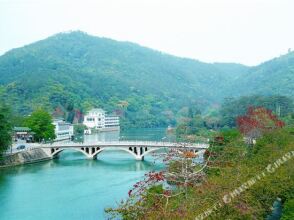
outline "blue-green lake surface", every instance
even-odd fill
[[[150,170],[158,170],[162,168],[162,164],[158,163],[154,164],[154,160],[149,156],[145,157],[145,161],[136,161],[132,156],[125,152],[121,151],[109,151],[111,150],[100,153],[97,160],[87,160],[82,153],[71,151],[65,151],[60,154],[59,158],[49,161],[33,164],[9,168],[0,170],[0,220],[29,220],[90,219],[106,219],[107,217],[104,212],[104,207],[115,207],[117,202],[127,197],[128,190]],[[165,129],[133,129],[127,131],[102,133],[84,137],[85,141],[102,140],[115,140],[119,139],[130,140],[159,140],[166,139]]]

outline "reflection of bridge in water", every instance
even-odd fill
[[[125,151],[129,153],[137,160],[143,160],[146,155],[150,153],[164,148],[173,149],[185,149],[195,153],[204,152],[209,146],[209,144],[197,143],[198,144],[186,143],[163,142],[147,141],[106,141],[104,142],[99,142],[77,143],[58,143],[56,142],[52,144],[41,144],[35,147],[43,149],[51,158],[57,156],[61,152],[65,150],[75,150],[83,153],[87,158],[91,159],[95,159],[99,153],[107,149],[115,149]]]

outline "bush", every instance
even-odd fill
[[[288,200],[284,203],[284,207],[282,211],[282,216],[281,220],[293,220],[294,218],[294,199],[289,199],[291,200]]]
[[[240,132],[236,129],[232,129],[228,130],[225,130],[221,131],[221,135],[223,136],[224,140],[225,143],[229,143],[235,140],[240,137]]]

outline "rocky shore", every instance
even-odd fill
[[[14,166],[25,164],[38,162],[42,161],[49,160],[52,158],[46,154],[42,149],[33,149],[29,150],[23,151],[4,157],[3,161],[1,161],[0,166],[1,168],[5,167]]]

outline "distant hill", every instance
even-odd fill
[[[180,58],[143,47],[133,43],[116,41],[104,38],[94,37],[82,32],[77,31],[69,33],[61,33],[21,48],[11,50],[0,57],[0,96],[18,112],[22,114],[28,114],[35,108],[42,106],[56,114],[65,115],[69,121],[74,120],[76,116],[92,107],[101,107],[110,112],[114,112],[121,115],[124,124],[131,126],[162,126],[175,123],[175,116],[184,106],[192,106],[202,109],[213,103],[221,103],[224,97],[258,92],[266,94],[274,93],[294,96],[293,71],[294,62],[292,53],[252,68],[238,64],[215,63],[211,64],[184,58]]]
[[[257,66],[250,69],[247,74],[237,80],[238,89],[235,90],[241,95],[255,94],[266,95],[276,95],[274,94],[282,95],[286,95],[294,98],[294,52],[292,52],[287,54],[263,63]]]

